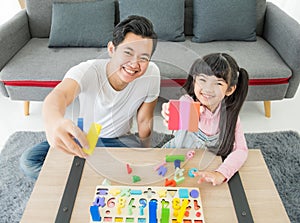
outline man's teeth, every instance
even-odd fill
[[[129,70],[125,68],[124,68],[126,72],[131,73],[129,74],[134,74],[135,72],[136,71]]]

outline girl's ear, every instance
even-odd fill
[[[236,89],[236,85],[233,86],[228,88],[225,94],[227,96],[229,96],[233,94]]]
[[[115,47],[113,43],[112,42],[111,40],[110,42],[108,42],[107,46],[107,50],[110,57],[112,57],[113,53],[114,53]]]

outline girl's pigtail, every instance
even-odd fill
[[[246,70],[241,67],[238,71],[238,81],[236,85],[236,88],[233,94],[225,98],[226,113],[221,112],[221,127],[220,125],[221,132],[225,131],[221,140],[220,141],[218,155],[227,156],[232,151],[235,138],[235,133],[236,125],[239,113],[248,93],[248,86],[249,76]],[[222,114],[226,114],[223,116],[222,118]],[[222,126],[222,124],[225,125],[226,126]]]

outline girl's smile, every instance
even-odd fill
[[[221,78],[217,78],[217,77],[213,75],[211,76],[204,74],[200,74],[195,77],[194,84],[194,92],[197,98],[200,102],[201,104],[205,106],[212,112],[216,111],[215,110],[224,98],[224,97],[229,95],[232,94],[228,90],[228,85],[225,81],[225,80]]]

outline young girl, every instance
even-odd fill
[[[174,138],[165,144],[164,147],[173,148],[207,148],[215,154],[226,157],[223,163],[214,171],[201,171],[196,173],[195,176],[200,176],[199,183],[204,182],[209,182],[214,185],[218,185],[228,181],[239,169],[243,165],[247,158],[248,150],[245,138],[243,133],[238,115],[248,92],[248,74],[246,70],[238,66],[236,62],[230,55],[223,53],[205,55],[202,59],[197,59],[192,66],[186,82],[183,87],[187,94],[181,97],[180,100],[199,101],[201,105],[200,110],[200,119],[198,125],[198,132],[177,131]],[[162,115],[167,126],[169,118],[169,103],[162,104]]]

